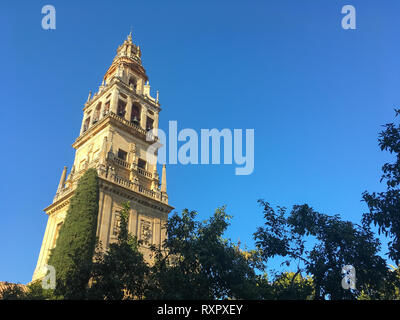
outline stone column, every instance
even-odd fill
[[[103,115],[105,106],[105,102],[103,102],[102,101],[101,106],[99,113],[100,112],[98,120],[99,122],[103,117]]]
[[[147,110],[146,106],[144,105],[142,105],[141,108],[140,122],[140,126],[145,129],[146,129]]]
[[[84,113],[81,126],[80,134],[84,133],[83,132],[84,126],[85,120],[86,122],[87,115],[88,114]]]
[[[132,110],[132,99],[128,94],[126,109],[125,119],[130,122],[131,118]]]
[[[116,114],[117,113],[118,101],[119,93],[118,89],[115,89],[113,92],[111,101],[110,106],[110,111]]]
[[[153,125],[154,133],[155,136],[158,136],[158,127],[159,117],[158,113],[155,113],[154,117],[154,121]]]
[[[161,192],[166,193],[167,191],[166,169],[166,165],[164,164],[163,163],[162,172],[162,177],[161,188]]]
[[[105,171],[105,167],[107,162],[106,163],[107,157],[107,136],[104,136],[102,146],[100,151],[99,160],[100,169],[103,171]]]

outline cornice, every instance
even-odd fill
[[[78,137],[72,145],[73,149],[77,149],[100,131],[109,125],[113,125],[121,129],[138,138],[145,143],[150,145],[158,141],[158,137],[152,137],[155,139],[148,141],[146,139],[147,131],[140,127],[131,123],[125,119],[120,117],[113,112],[109,112],[106,116],[99,120],[96,124],[92,125],[89,129]]]
[[[67,193],[62,197],[44,209],[44,211],[47,215],[51,216],[50,215],[68,205],[69,205],[70,201],[70,197],[71,198],[73,194],[75,189],[71,189],[71,191]]]
[[[113,182],[105,179],[99,175],[99,188],[115,194],[127,199],[132,200],[137,203],[139,203],[150,208],[155,209],[168,215],[168,213],[172,211],[174,207],[147,196],[124,187]],[[44,209],[44,212],[49,216],[55,212],[56,212],[68,205],[69,205],[71,197],[72,197],[76,188],[71,188],[70,192],[68,192],[63,196],[59,199]]]
[[[175,208],[167,204],[151,198],[127,188],[125,188],[108,180],[104,179],[99,175],[99,186],[104,190],[106,190],[127,199],[134,200],[134,202],[139,203],[143,205],[151,208],[156,209],[167,214]]]

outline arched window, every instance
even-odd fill
[[[84,132],[89,128],[90,122],[90,116],[88,116],[85,121],[84,124],[83,132]]]
[[[93,123],[94,125],[97,121],[98,122],[100,115],[101,106],[101,102],[99,102],[96,107],[95,111],[94,112],[93,119]]]
[[[150,118],[152,117],[147,116],[146,121],[146,130],[149,131],[153,129],[154,121],[154,119]]]
[[[142,169],[146,170],[146,161],[140,158],[138,160],[138,167]]]
[[[136,77],[131,76],[129,79],[129,86],[135,90],[137,89],[137,82],[135,78]]]
[[[122,100],[118,100],[117,115],[123,118],[125,117],[126,109],[126,102],[125,102]]]
[[[110,109],[110,101],[107,101],[105,104],[103,114],[103,116],[107,115]]]
[[[139,104],[135,103],[132,104],[131,120],[130,118],[131,123],[138,125],[140,124],[140,118],[141,108]]]

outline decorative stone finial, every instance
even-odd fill
[[[131,26],[130,31],[130,32],[127,38],[128,41],[131,42],[132,42],[132,33],[133,29]]]
[[[92,91],[89,91],[89,96],[88,94],[87,102],[89,102],[91,98],[92,94]]]
[[[67,168],[68,167],[64,166],[60,180],[57,191],[58,194],[64,187],[65,182],[66,178]]]
[[[163,164],[162,173],[161,191],[162,192],[166,193],[167,192],[167,188],[166,173],[166,166],[167,165]]]

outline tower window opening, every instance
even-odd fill
[[[103,114],[104,117],[107,113],[108,115],[108,113],[110,109],[110,101],[107,101],[105,104]]]
[[[101,102],[99,102],[96,107],[93,117],[93,123],[94,125],[97,121],[98,122],[100,115],[101,106]]]
[[[140,106],[136,104],[133,104],[132,107],[131,120],[130,118],[131,123],[133,123],[137,125],[140,123]]]
[[[119,149],[118,152],[118,158],[122,160],[126,161],[127,157],[127,152],[123,150]]]
[[[118,101],[117,115],[121,117],[124,117],[126,112],[126,102],[125,102],[121,100]]]
[[[137,89],[137,82],[135,78],[134,77],[130,77],[129,82],[129,86],[135,90]]]
[[[153,129],[153,125],[154,121],[152,118],[148,117],[147,116],[146,123],[146,130],[149,131]]]
[[[90,122],[90,116],[86,118],[84,125],[83,132],[84,132],[89,128]]]
[[[139,158],[138,161],[138,167],[142,169],[146,170],[146,161],[142,159]]]

